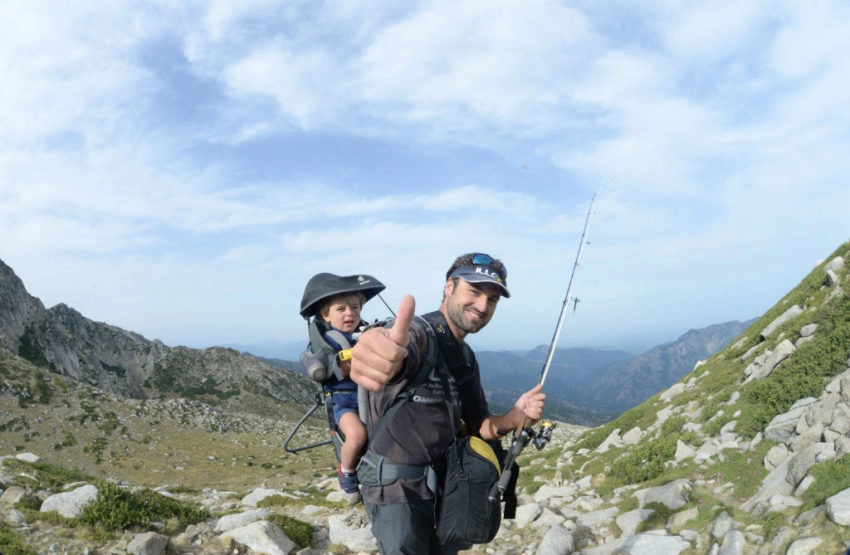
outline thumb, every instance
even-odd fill
[[[408,331],[415,312],[415,298],[411,295],[405,295],[401,301],[397,313],[396,318],[390,331],[390,338],[393,342],[402,347],[407,347],[408,343]]]

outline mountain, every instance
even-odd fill
[[[605,367],[593,381],[586,396],[592,406],[610,410],[619,414],[628,409],[639,404],[656,393],[671,386],[693,369],[698,362],[709,358],[727,346],[753,323],[754,319],[747,322],[732,321],[686,332],[675,341],[655,347],[644,353],[627,361],[620,361]]]
[[[752,323],[733,321],[686,332],[675,341],[655,347],[636,357],[624,351],[580,348],[556,349],[546,377],[547,415],[551,418],[583,425],[598,425],[608,421],[674,383],[691,370],[697,362],[713,355],[726,346]],[[520,393],[528,389],[539,380],[548,352],[548,346],[541,346],[524,354],[490,351],[476,353],[482,374],[482,382],[494,407],[508,408]]]
[[[28,294],[22,282],[9,266],[0,261],[0,344],[36,365],[97,387],[103,391],[135,399],[187,398],[222,408],[271,415],[283,411],[296,413],[310,404],[315,392],[315,384],[292,370],[268,364],[252,356],[228,348],[216,347],[201,350],[182,347],[170,347],[157,340],[151,341],[138,334],[104,323],[91,321],[63,303],[47,309],[40,300]]]

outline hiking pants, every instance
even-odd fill
[[[434,499],[407,503],[398,503],[383,505],[375,505],[364,500],[364,505],[372,526],[372,533],[376,537],[381,555],[455,555],[462,549],[472,548],[471,544],[440,546],[435,531]]]

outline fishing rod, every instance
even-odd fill
[[[534,439],[535,445],[538,450],[542,449],[549,440],[555,424],[548,420],[541,421],[541,430],[537,435],[528,424],[529,419],[525,416],[515,432],[512,443],[506,454],[501,477],[490,492],[490,501],[497,501],[508,487],[513,477],[513,467],[517,458],[530,440]],[[599,191],[592,197],[586,218],[576,258],[573,267],[567,289],[558,320],[538,382],[541,386],[545,383],[562,329],[564,321],[572,295],[575,279],[587,241],[587,236]]]

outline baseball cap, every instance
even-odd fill
[[[507,270],[502,262],[484,253],[468,253],[457,258],[447,273],[447,279],[459,277],[470,283],[492,283],[499,286],[503,297],[510,298],[510,293],[506,285]]]

